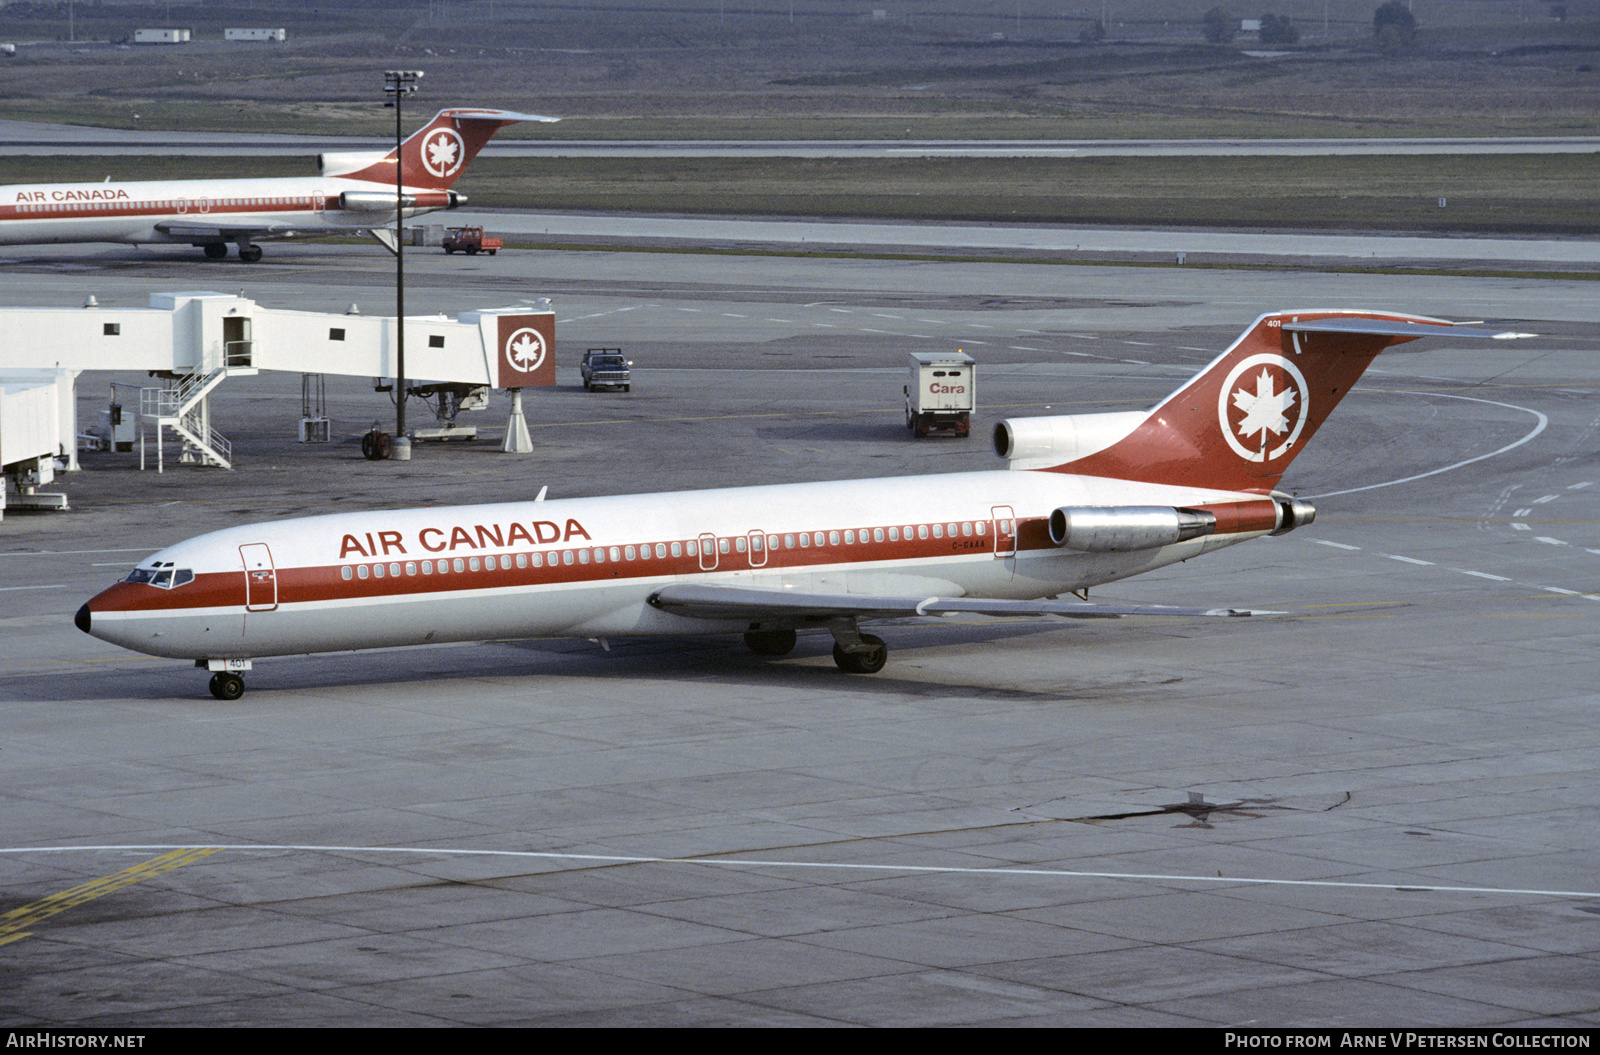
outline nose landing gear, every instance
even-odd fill
[[[219,672],[212,675],[209,684],[209,689],[212,695],[219,700],[231,702],[240,699],[244,693],[245,687],[242,677],[234,672]]]
[[[227,702],[236,701],[243,696],[245,689],[242,674],[252,668],[252,659],[197,659],[194,666],[211,670],[212,674],[208,687],[211,694],[217,699]]]

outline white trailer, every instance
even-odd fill
[[[255,41],[282,42],[286,41],[286,31],[282,28],[248,28],[237,27],[233,28],[225,28],[224,37],[225,41]]]
[[[959,350],[953,353],[908,352],[910,376],[905,389],[906,426],[918,439],[934,432],[950,432],[961,437],[969,436],[971,414],[975,407],[976,387],[975,360]]]
[[[141,28],[134,31],[133,42],[137,44],[174,44],[191,42],[191,30],[187,28]]]

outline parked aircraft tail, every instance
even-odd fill
[[[995,449],[1016,468],[1263,493],[1273,490],[1295,457],[1380,351],[1392,345],[1453,330],[1451,322],[1417,316],[1353,311],[1286,311],[1262,315],[1228,350],[1151,411],[1008,420],[995,427]],[[1525,336],[1461,328],[1455,334],[1483,337]]]
[[[500,110],[469,108],[453,108],[440,111],[429,123],[406,139],[399,147],[405,187],[438,190],[448,189],[494,134],[503,126],[523,122],[555,122],[558,118]],[[395,150],[391,150],[380,158],[355,154],[324,154],[321,163],[325,174],[336,174],[390,186],[394,185]],[[343,159],[358,160],[362,164],[357,171],[336,172]]]

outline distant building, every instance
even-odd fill
[[[187,28],[141,28],[134,31],[133,42],[137,44],[174,44],[191,42],[191,30]]]
[[[229,41],[261,41],[282,42],[286,41],[286,31],[282,28],[226,28],[224,32],[224,40]]]

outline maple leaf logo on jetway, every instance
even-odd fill
[[[441,128],[428,136],[422,147],[422,160],[425,167],[433,175],[440,178],[448,177],[460,168],[464,152],[464,144],[462,138],[453,129]]]
[[[1229,445],[1240,457],[1253,462],[1272,461],[1287,454],[1298,440],[1307,418],[1305,378],[1292,362],[1276,354],[1258,354],[1246,358],[1231,370],[1222,386],[1218,410],[1220,426]]]
[[[536,370],[543,362],[547,349],[546,340],[535,328],[523,327],[515,331],[508,340],[506,346],[506,355],[510,362],[520,371],[529,372]]]

